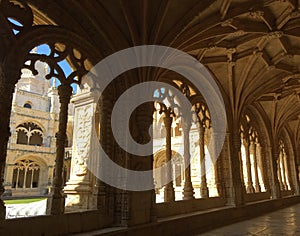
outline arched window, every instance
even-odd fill
[[[32,107],[33,106],[29,103],[25,103],[24,105],[24,109],[25,108],[31,109]]]
[[[12,188],[18,189],[19,188],[38,188],[40,170],[40,166],[36,163],[33,161],[24,159],[19,161],[15,163],[13,174]]]
[[[16,130],[18,134],[17,139],[17,144],[21,144],[37,146],[41,146],[43,142],[43,133],[41,128],[37,125],[33,123],[29,122],[30,123],[25,123],[18,126]]]

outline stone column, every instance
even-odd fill
[[[260,159],[260,165],[263,179],[263,183],[265,188],[267,192],[270,192],[270,182],[268,178],[268,172],[272,171],[267,167],[269,166],[269,162],[267,160],[265,152],[265,148],[260,145],[260,143],[257,143],[256,145],[257,153],[257,157],[259,161]]]
[[[172,173],[173,173],[172,169],[171,157],[172,159],[171,140],[171,132],[172,122],[173,118],[172,117],[171,118],[169,113],[165,113],[165,117],[163,119],[166,131],[166,163],[169,163],[168,166],[166,173],[166,179],[171,181],[169,182],[168,182],[164,189],[164,201],[166,202],[175,201],[175,196],[173,184],[173,180]]]
[[[255,191],[253,185],[252,179],[251,166],[250,156],[249,141],[244,140],[244,144],[243,142],[245,149],[246,159],[247,175],[247,188],[246,188],[248,193],[254,193]]]
[[[282,169],[281,176],[283,188],[283,190],[287,190],[288,188],[286,178],[286,167],[285,158],[282,150],[279,154],[280,164],[280,165]]]
[[[93,187],[93,208],[98,210],[107,215],[109,214],[108,192],[108,188],[107,184],[106,184],[97,177],[101,174],[99,172],[97,176],[94,176],[96,177],[95,184]],[[104,115],[106,115],[108,111],[108,108],[110,104],[102,95],[98,104],[97,103],[97,108],[95,114],[95,126],[96,132],[98,136],[94,138],[97,140],[95,141],[100,141],[102,147],[104,147],[105,143],[105,132],[102,130],[105,122]],[[99,158],[96,158],[97,171],[101,169],[100,168]]]
[[[273,154],[273,157],[272,155],[270,156],[271,160],[271,181],[271,191],[272,199],[276,199],[281,198],[281,191],[280,186],[279,179],[281,175],[278,175],[278,166],[277,161],[279,161],[279,155],[278,148],[274,147],[272,150],[272,147],[268,147],[269,154]]]
[[[182,130],[183,128],[184,146],[184,155],[183,153],[184,159],[185,175],[185,179],[183,193],[183,200],[187,200],[194,199],[194,192],[192,183],[191,178],[191,168],[190,163],[191,165],[190,158],[190,145],[189,134],[191,126],[191,120],[188,118],[184,119],[183,118],[183,123]]]
[[[261,187],[259,181],[258,169],[257,154],[256,143],[253,141],[251,141],[250,146],[250,154],[254,155],[253,156],[254,173],[255,181],[255,192],[261,192]]]
[[[236,206],[243,205],[244,201],[245,187],[241,177],[242,177],[242,173],[241,168],[242,168],[241,163],[241,142],[240,135],[239,131],[234,129],[231,137],[232,149],[231,154],[230,152],[231,158],[230,157],[231,165],[232,178],[233,190],[233,204]]]
[[[4,175],[6,163],[7,149],[8,142],[10,135],[10,116],[12,105],[13,94],[15,89],[15,84],[20,76],[20,71],[15,71],[5,72],[2,64],[0,64],[0,109],[1,113],[0,120],[0,175],[0,196],[4,193],[5,189],[4,188]],[[3,235],[5,233],[2,233],[4,226],[6,213],[6,209],[3,200],[0,198],[0,235]]]
[[[151,178],[145,181],[150,181],[151,185],[153,186],[151,190],[143,191],[124,191],[126,195],[123,195],[122,206],[122,220],[123,225],[129,226],[145,224],[152,222],[156,220],[156,214],[155,191],[153,176]],[[139,106],[132,114],[132,120],[130,121],[132,129],[132,136],[137,143],[144,144],[153,143],[149,131],[152,132],[149,129],[153,123],[153,119],[154,107],[153,103],[149,102]],[[153,154],[145,156],[139,156],[127,153],[126,160],[126,168],[138,171],[153,170]]]
[[[48,168],[48,179],[47,188],[47,192],[50,193],[51,191],[51,187],[53,183],[53,177],[54,169],[54,165],[49,165]]]
[[[95,189],[94,196],[92,190],[93,178],[95,178],[89,170],[87,163],[90,162],[90,167],[95,167],[92,173],[96,173],[97,169],[99,152],[96,145],[100,142],[96,136],[95,127],[95,122],[93,122],[93,116],[97,106],[98,101],[97,91],[91,92],[89,88],[86,88],[79,92],[72,100],[75,106],[74,115],[74,129],[73,136],[71,168],[70,178],[64,189],[65,194],[67,195],[66,200],[66,212],[90,209],[96,207],[97,209],[101,205],[98,198],[95,203],[95,196],[97,199],[98,191],[100,189]],[[96,188],[100,187],[100,183],[96,183]],[[96,148],[96,151],[93,149]]]
[[[68,107],[72,93],[72,89],[71,85],[67,84],[63,84],[58,87],[59,98],[60,102],[59,125],[59,129],[56,135],[56,154],[55,171],[55,175],[53,183],[51,190],[51,196],[48,200],[47,205],[47,213],[50,214],[55,215],[64,214],[65,198],[63,191],[63,168],[65,152],[65,144],[67,137],[66,133],[68,118]]]
[[[199,125],[199,139],[200,157],[200,171],[201,175],[200,192],[201,198],[208,198],[209,196],[209,190],[207,186],[206,172],[205,153],[205,139],[204,141],[205,133],[205,129],[201,123]]]
[[[282,161],[283,169],[284,181],[285,189],[288,190],[288,183],[291,187],[291,184],[289,180],[290,174],[290,169],[289,169],[287,156],[285,150],[282,150]]]

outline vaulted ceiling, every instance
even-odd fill
[[[26,0],[34,10],[34,18],[35,24],[49,24],[61,26],[79,34],[96,47],[103,56],[109,55],[119,50],[138,45],[151,44],[170,46],[185,51],[207,66],[215,77],[222,90],[227,104],[233,115],[239,117],[246,107],[251,104],[261,109],[269,119],[272,127],[277,134],[284,126],[294,131],[295,141],[299,143],[300,117],[300,0],[150,0],[79,0]]]

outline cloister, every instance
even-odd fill
[[[0,197],[5,191],[4,180],[7,152],[7,145],[11,135],[10,118],[14,90],[24,68],[31,70],[33,74],[37,74],[36,63],[40,61],[46,63],[50,69],[44,79],[58,78],[59,82],[58,91],[60,105],[58,131],[56,135],[56,155],[54,179],[47,202],[47,215],[15,219],[5,219],[5,203],[0,198],[0,235],[67,235],[98,230],[96,235],[192,235],[243,219],[249,218],[300,202],[299,180],[300,150],[300,1],[296,0],[133,0],[108,1],[100,0],[81,1],[71,0],[0,0],[0,192]],[[125,49],[145,45],[158,45],[176,49],[187,54],[205,68],[205,73],[210,75],[220,92],[210,96],[224,101],[224,116],[221,110],[215,110],[197,86],[177,72],[160,67],[146,66],[128,70],[115,78],[99,95],[99,87],[87,77],[97,64],[111,55]],[[116,139],[112,119],[113,109],[124,92],[137,85],[146,82],[160,82],[172,87],[191,103],[190,113],[185,116],[176,105],[178,99],[168,86],[155,90],[152,96],[168,100],[169,104],[154,102],[145,102],[135,108],[130,117],[129,124],[124,123],[134,141],[140,145],[152,144],[152,153],[144,155],[128,152]],[[124,176],[99,161],[98,144],[114,163],[124,168],[138,172],[154,170],[150,180],[153,189],[135,190],[113,186],[99,176],[109,176],[129,186]],[[37,163],[20,160],[14,168],[12,184],[15,188],[25,186],[32,187],[36,185],[39,167]],[[64,186],[64,161],[67,138],[68,108],[71,101],[75,106],[71,168],[70,177]],[[25,123],[17,127],[19,134],[17,142],[29,144],[40,145],[42,129],[33,124]],[[218,134],[218,124],[213,119],[226,121],[225,131]],[[50,51],[46,55],[33,49],[45,44]],[[74,70],[67,75],[61,65],[65,60]],[[77,95],[73,96],[73,83],[80,87]],[[225,142],[217,143],[222,134]],[[154,171],[164,165],[164,171]],[[171,180],[162,186],[165,178]],[[117,66],[127,67],[126,63]],[[34,130],[33,136],[27,134]]]

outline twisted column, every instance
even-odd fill
[[[166,162],[168,163],[167,168],[166,175],[166,179],[169,180],[169,181],[165,187],[164,190],[164,201],[166,202],[175,201],[175,196],[172,177],[172,167],[171,160],[172,156],[171,143],[171,130],[172,122],[173,118],[172,117],[171,118],[169,113],[165,113],[165,117],[163,119],[166,131]]]
[[[201,181],[200,192],[201,198],[208,198],[209,196],[209,191],[207,185],[206,171],[205,160],[205,143],[204,139],[205,133],[205,129],[201,123],[199,125],[199,139],[200,155],[200,159]]]
[[[183,126],[184,146],[184,154],[185,174],[185,180],[184,184],[183,199],[184,200],[194,199],[194,192],[191,179],[190,154],[190,147],[189,134],[191,126],[191,120],[189,119],[183,119]]]
[[[51,196],[48,200],[47,207],[47,214],[57,215],[65,213],[64,212],[65,197],[63,193],[63,168],[65,151],[66,133],[68,118],[68,107],[72,93],[72,89],[71,85],[67,84],[63,84],[58,87],[59,99],[61,106],[60,105],[59,122],[59,129],[56,135],[56,153],[55,172],[55,176],[51,190]]]
[[[253,156],[254,173],[255,181],[255,192],[261,192],[261,187],[259,181],[258,170],[257,153],[256,143],[253,141],[251,141],[250,146],[250,152]]]

